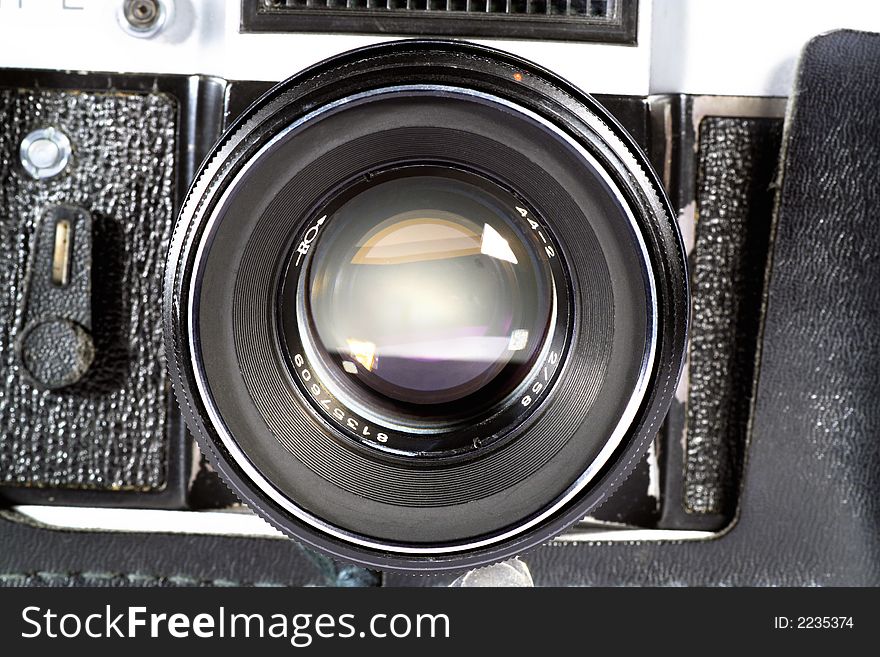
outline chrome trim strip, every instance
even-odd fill
[[[32,521],[51,528],[67,530],[140,533],[144,532],[189,535],[241,536],[288,540],[284,534],[267,523],[260,517],[246,508],[214,511],[188,511],[91,507],[70,508],[62,506],[22,505],[11,508],[15,512]],[[640,529],[618,526],[604,526],[588,527],[578,525],[553,540],[558,544],[589,543],[706,540],[717,536],[714,532],[649,529]]]

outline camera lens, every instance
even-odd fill
[[[594,509],[632,470],[657,432],[674,393],[684,353],[688,302],[683,247],[667,201],[641,150],[595,100],[532,64],[494,50],[460,43],[405,41],[353,51],[303,72],[263,96],[225,136],[199,174],[181,213],[166,269],[165,310],[169,362],[181,408],[202,449],[245,503],[289,535],[344,560],[401,571],[458,569],[504,559],[547,540]]]
[[[556,287],[540,240],[517,210],[517,199],[485,177],[450,168],[409,166],[369,177],[330,202],[293,252],[279,307],[286,344],[304,348],[336,397],[344,399],[361,414],[387,424],[405,425],[436,433],[451,432],[464,421],[485,415],[502,406],[530,375],[553,327]]]

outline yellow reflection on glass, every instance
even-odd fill
[[[350,338],[346,340],[350,353],[354,359],[364,367],[368,371],[372,371],[376,363],[376,344],[369,342]]]
[[[456,214],[433,211],[433,214],[449,215],[429,218],[421,216],[421,210],[397,215],[390,223],[380,227],[366,238],[351,260],[351,264],[393,265],[454,258],[481,254],[518,265],[517,258],[506,239],[491,225],[485,223],[481,235],[468,228]]]
[[[480,254],[480,239],[475,233],[465,226],[455,222],[456,216],[451,214],[449,219],[433,217],[428,219],[416,211],[396,216],[392,224],[381,227],[368,237],[360,247],[351,260],[352,264],[393,265],[445,259]]]

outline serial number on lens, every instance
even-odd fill
[[[774,617],[774,629],[854,629],[853,617],[841,616],[801,616],[793,618],[782,616]]]
[[[322,387],[315,383],[311,370],[305,367],[306,362],[301,354],[296,354],[293,359],[302,382],[325,410],[329,414],[343,426],[357,433],[363,438],[376,441],[383,444],[388,442],[389,436],[385,433],[372,430],[368,424],[346,412],[343,408],[335,404],[334,400],[325,393]]]

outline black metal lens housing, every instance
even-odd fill
[[[521,207],[527,204],[487,178],[449,164],[395,166],[379,173],[362,175],[315,211],[308,236],[293,247],[283,278],[277,307],[283,348],[295,378],[330,421],[339,419],[333,413],[344,408],[348,416],[340,428],[360,443],[387,453],[418,457],[463,455],[488,448],[498,437],[508,435],[518,417],[530,414],[533,379],[549,387],[551,370],[539,371],[550,353],[563,349],[571,314],[564,267],[534,211]],[[322,408],[323,395],[333,396],[334,406]],[[307,367],[309,381],[302,381],[302,370]]]
[[[593,99],[546,71],[503,52],[458,42],[404,41],[362,49],[326,61],[278,85],[246,112],[220,141],[188,194],[169,254],[165,298],[168,355],[178,400],[201,447],[244,502],[285,533],[336,557],[374,567],[406,571],[462,569],[506,558],[547,540],[594,508],[628,475],[655,435],[673,396],[683,359],[687,325],[687,278],[682,242],[659,183],[637,145]]]

